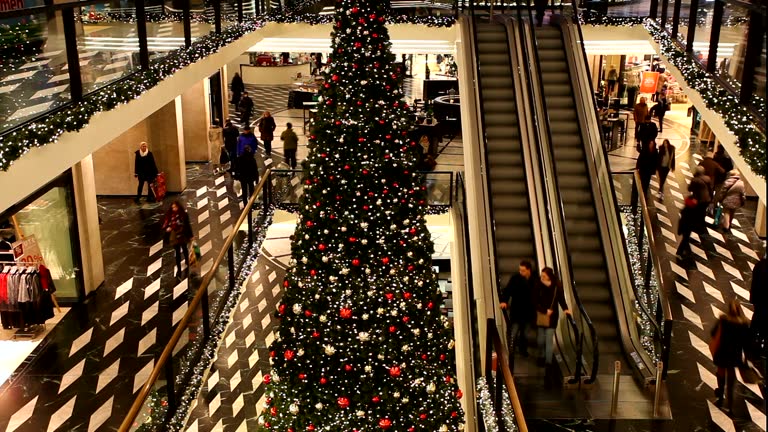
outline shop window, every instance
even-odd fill
[[[742,81],[745,54],[747,45],[749,12],[748,9],[731,3],[726,3],[724,9],[724,13],[722,25],[718,42],[717,61],[717,72],[724,80],[735,82]]]

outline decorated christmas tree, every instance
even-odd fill
[[[367,431],[462,431],[463,415],[459,401],[462,395],[456,383],[452,329],[440,310],[442,298],[431,264],[433,245],[425,220],[426,208],[425,188],[414,171],[421,149],[409,136],[412,126],[407,105],[403,102],[385,20],[388,2],[377,0],[340,0],[336,2],[332,47],[316,120],[310,139],[310,152],[304,174],[304,193],[292,246],[292,263],[284,283],[285,293],[276,313],[280,320],[278,335],[270,350],[273,372],[265,377],[267,398],[259,419],[261,430],[287,432],[312,431],[340,432]]]

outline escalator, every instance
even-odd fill
[[[536,258],[524,161],[511,65],[508,30],[504,24],[478,20],[475,24],[477,57],[479,73],[480,103],[482,108],[486,142],[485,158],[488,174],[488,190],[494,226],[495,247],[498,281],[504,284],[517,269],[521,259],[532,260]]]
[[[569,246],[575,287],[594,325],[600,345],[600,356],[610,360],[623,358],[623,354],[615,305],[610,287],[611,282],[605,262],[606,253],[601,238],[601,230],[592,189],[584,144],[582,140],[576,102],[574,96],[561,28],[553,26],[536,27],[536,37],[544,97],[548,116],[555,167],[565,219],[565,233]],[[600,375],[610,373],[613,361],[601,361]]]

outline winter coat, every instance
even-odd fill
[[[634,108],[633,113],[633,120],[637,123],[644,123],[645,119],[649,112],[649,108],[647,103],[637,103]]]
[[[745,192],[745,185],[738,175],[733,175],[727,179],[722,186],[715,199],[715,202],[720,202],[726,210],[735,210],[742,207],[744,203],[742,202]]]
[[[550,324],[549,328],[556,328],[559,317],[559,310],[558,305],[564,310],[568,309],[565,299],[563,288],[561,284],[552,284],[548,287],[538,280],[535,285],[534,291],[535,305],[536,311],[540,313],[546,313],[550,308],[554,311],[550,317]]]
[[[281,139],[284,143],[284,150],[296,150],[298,146],[298,137],[293,129],[287,129],[281,133]]]
[[[258,127],[260,134],[260,136],[263,141],[272,141],[274,138],[274,131],[276,128],[276,124],[274,118],[271,116],[267,117],[263,117],[259,122]]]
[[[237,179],[243,182],[250,182],[250,183],[258,181],[259,175],[257,163],[253,153],[245,153],[238,157],[237,166]]]
[[[726,180],[727,175],[734,167],[733,163],[730,157],[723,153],[718,155],[713,156],[713,160],[719,164],[723,169],[723,173],[716,178],[715,179],[715,184],[719,184]]]
[[[669,153],[669,159],[668,168],[673,171],[675,170],[675,147],[670,144],[666,145],[662,145],[658,147],[658,169],[665,168],[662,166],[662,162],[668,151]]]
[[[688,186],[688,190],[691,194],[694,199],[696,199],[699,205],[707,205],[711,202],[711,198],[710,179],[705,175],[701,175],[703,176],[694,177],[691,181]]]
[[[245,97],[244,97],[240,100],[238,108],[241,113],[246,113],[249,115],[252,113],[254,106],[253,100],[248,96],[247,96]]]
[[[238,139],[240,134],[238,130],[235,126],[224,127],[222,134],[223,133],[224,144],[227,151],[235,151],[237,146]]]
[[[149,181],[153,181],[157,176],[159,171],[156,165],[154,157],[151,151],[148,151],[147,155],[142,157],[139,149],[135,153],[135,174],[140,180]]]
[[[711,332],[711,337],[715,335],[720,327],[721,328],[720,341],[719,346],[713,356],[713,362],[717,367],[726,368],[732,368],[740,366],[742,363],[743,351],[747,346],[749,339],[749,321],[743,317],[741,319],[722,314]]]
[[[255,136],[252,132],[247,132],[249,133],[244,133],[239,136],[237,142],[237,156],[239,157],[245,153],[245,147],[249,146],[254,153],[257,150],[258,142]]]
[[[500,302],[507,303],[510,319],[514,322],[525,323],[532,322],[534,317],[533,311],[534,305],[532,297],[535,285],[533,275],[526,280],[519,272],[512,276],[507,284],[503,289],[500,298]]]
[[[702,168],[703,166],[705,175],[710,178],[708,183],[710,191],[714,191],[716,179],[720,176],[722,176],[726,173],[724,169],[711,157],[705,157],[699,164]]]
[[[768,262],[764,256],[755,266],[752,271],[752,279],[750,287],[750,302],[755,306],[755,312],[762,311],[766,309],[768,299],[766,295],[768,292]]]
[[[234,76],[231,83],[231,91],[234,93],[239,94],[244,92],[245,90],[244,84],[242,79],[243,78],[238,75],[239,76]]]
[[[170,242],[172,246],[182,245],[188,243],[193,237],[192,229],[187,212],[181,211],[173,212],[173,210],[169,209],[165,216],[163,223],[163,229],[171,228],[170,233]]]
[[[659,153],[657,149],[652,150],[644,148],[640,153],[637,159],[636,165],[636,169],[640,171],[641,175],[651,177],[656,170],[658,166],[659,160]]]
[[[645,148],[649,142],[653,141],[657,138],[658,134],[658,128],[655,123],[651,122],[646,123],[641,123],[638,130],[637,137],[643,145],[643,148]]]

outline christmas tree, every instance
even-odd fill
[[[462,431],[463,415],[459,401],[462,395],[456,383],[452,329],[440,310],[442,297],[431,264],[433,245],[425,220],[426,198],[422,180],[414,171],[421,149],[409,136],[412,126],[409,109],[402,98],[385,20],[388,2],[377,0],[337,0],[331,50],[316,120],[309,141],[310,152],[304,171],[304,193],[292,246],[292,262],[284,283],[285,293],[276,313],[281,322],[276,340],[269,348],[273,371],[264,377],[267,387],[266,405],[258,420],[262,430],[286,432],[312,431],[341,432],[389,430],[394,431]]]

